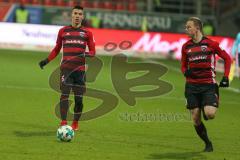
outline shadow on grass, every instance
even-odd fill
[[[168,160],[166,159],[171,160],[205,160],[208,158],[200,153],[203,153],[201,152],[182,152],[177,153],[171,153],[155,154],[151,154],[147,157],[145,158],[148,159],[161,159]]]
[[[38,137],[45,136],[43,137],[48,136],[55,136],[56,134],[56,132],[54,131],[38,131],[40,132],[34,131],[14,131],[14,134],[18,137]]]
[[[9,122],[5,122],[13,126],[19,126],[17,127],[27,128],[38,129],[49,130],[53,128],[49,125],[44,125],[33,123],[35,124],[31,123],[26,123],[14,121],[9,121],[11,122],[7,121]]]

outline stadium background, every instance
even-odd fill
[[[221,89],[221,107],[215,120],[205,124],[209,129],[209,133],[214,142],[216,152],[209,154],[199,152],[203,146],[202,142],[197,138],[192,128],[189,113],[185,110],[184,89],[184,78],[181,74],[180,69],[181,46],[188,38],[183,34],[185,20],[190,16],[199,16],[207,24],[211,24],[214,29],[214,35],[210,36],[221,44],[219,45],[230,53],[235,36],[239,30],[239,1],[235,0],[228,1],[212,0],[195,1],[191,0],[116,0],[112,1],[108,0],[71,1],[63,0],[22,0],[30,15],[30,24],[13,23],[13,16],[20,2],[15,0],[0,0],[0,69],[1,73],[0,88],[1,120],[2,124],[0,136],[0,155],[6,159],[99,159],[210,159],[240,159],[239,127],[239,80],[236,76],[231,83],[230,89]],[[54,45],[58,29],[63,25],[68,25],[71,21],[69,12],[74,4],[79,4],[86,7],[86,15],[85,24],[93,33],[96,41],[97,57],[103,62],[103,66],[95,81],[88,84],[90,88],[94,88],[111,93],[120,100],[117,107],[109,113],[92,120],[80,122],[80,130],[72,143],[62,144],[56,141],[55,134],[59,120],[55,113],[55,106],[58,102],[59,94],[49,87],[49,78],[58,66],[61,56],[46,67],[44,71],[39,69],[38,62],[46,56]],[[153,62],[167,67],[168,71],[161,79],[173,85],[173,90],[166,94],[148,98],[137,98],[137,103],[133,108],[123,101],[114,88],[111,78],[111,69],[112,56],[119,53],[127,54],[132,62]],[[89,111],[100,104],[96,99],[86,97],[84,112]],[[117,44],[117,48],[111,52],[104,50],[104,46],[110,42]],[[132,43],[131,49],[123,50],[118,46],[123,41]],[[221,79],[223,64],[219,60],[217,80]],[[135,78],[143,74],[136,71],[127,77]],[[151,86],[140,86],[139,90],[145,90],[152,89]]]

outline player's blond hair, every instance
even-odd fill
[[[200,18],[196,17],[190,17],[190,19],[189,17],[187,21],[192,21],[196,27],[198,27],[201,33],[203,33],[203,24]]]

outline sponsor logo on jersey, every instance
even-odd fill
[[[78,40],[66,40],[65,43],[68,44],[84,44],[84,41]]]
[[[189,60],[190,62],[200,60],[207,59],[207,56],[205,55],[201,55],[199,56],[194,56],[189,58]]]

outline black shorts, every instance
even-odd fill
[[[60,81],[60,88],[62,93],[65,94],[69,94],[71,90],[76,94],[80,94],[81,95],[86,92],[86,83],[85,85],[86,79],[86,75],[85,71],[77,71],[61,70]]]
[[[185,88],[185,95],[187,102],[187,109],[202,108],[205,106],[209,105],[210,106],[218,107],[219,103],[219,88],[217,84],[190,84],[186,83]]]

